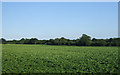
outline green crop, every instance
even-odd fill
[[[81,47],[75,46],[58,46],[40,45],[19,45],[9,44],[6,44],[2,45],[2,72],[5,73],[78,73],[76,72],[85,73],[117,73],[118,69],[118,47],[85,47],[79,46]]]

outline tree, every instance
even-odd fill
[[[20,41],[20,44],[24,44],[25,40],[23,37]]]
[[[62,36],[59,40],[59,44],[62,45],[66,45],[67,43],[67,39],[63,37]]]
[[[2,44],[6,44],[8,42],[3,38],[2,37],[0,42],[2,42]]]
[[[91,41],[91,37],[85,34],[82,34],[82,36],[80,38],[72,40],[64,38],[64,37],[52,39],[46,40],[38,40],[37,38],[25,39],[23,38],[19,40],[9,40],[7,41],[3,38],[0,39],[0,43],[1,42],[4,44],[38,44],[53,45],[67,45],[72,46],[70,45],[83,46],[120,46],[120,41],[119,43],[120,39],[120,38],[116,38],[104,39],[99,39],[93,38]]]
[[[57,39],[54,39],[54,45],[60,45],[59,40],[59,38],[55,38]]]
[[[55,40],[51,39],[49,40],[48,40],[47,44],[50,45],[54,45],[54,41]]]
[[[18,42],[15,40],[13,40],[12,43],[15,44]]]
[[[109,38],[111,39],[106,39],[106,46],[112,46],[112,44],[113,38]]]
[[[29,39],[29,44],[36,44],[38,40],[37,38],[33,38]]]
[[[116,38],[114,38],[111,43],[112,46],[119,46],[120,39]]]
[[[25,39],[24,42],[24,44],[30,44],[30,39]]]
[[[109,38],[111,39],[106,39],[107,44],[105,45],[108,46],[120,46],[120,41],[119,43],[120,39],[120,38]]]
[[[91,39],[91,37],[85,34],[81,35],[83,36],[78,40],[78,45],[83,46],[90,46],[92,42]]]
[[[67,45],[71,46],[72,45],[76,45],[76,44],[75,40],[69,40],[68,42],[67,40]]]
[[[106,45],[106,41],[103,39],[98,39],[95,41],[93,41],[92,46],[105,46]]]

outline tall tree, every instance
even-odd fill
[[[2,37],[0,42],[2,42],[2,44],[6,44],[8,42],[3,38]]]
[[[20,41],[20,44],[24,44],[25,40],[23,37]]]
[[[79,42],[79,45],[84,46],[90,46],[92,42],[91,39],[91,37],[85,34],[83,34],[81,38],[80,38],[78,42]]]

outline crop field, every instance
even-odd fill
[[[73,46],[62,46],[44,45],[27,45],[9,44],[3,44],[2,47],[2,72],[5,73],[117,73],[118,71],[118,47],[95,47]]]

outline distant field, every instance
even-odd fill
[[[70,73],[74,73],[78,72],[83,73],[100,73],[98,72],[105,73],[117,73],[118,69],[118,48],[116,47],[87,47],[69,46],[58,46],[40,45],[22,45],[8,44],[4,45],[6,44],[2,45],[2,69],[3,73],[12,73],[10,72],[17,73],[29,73],[27,72],[34,73]]]

